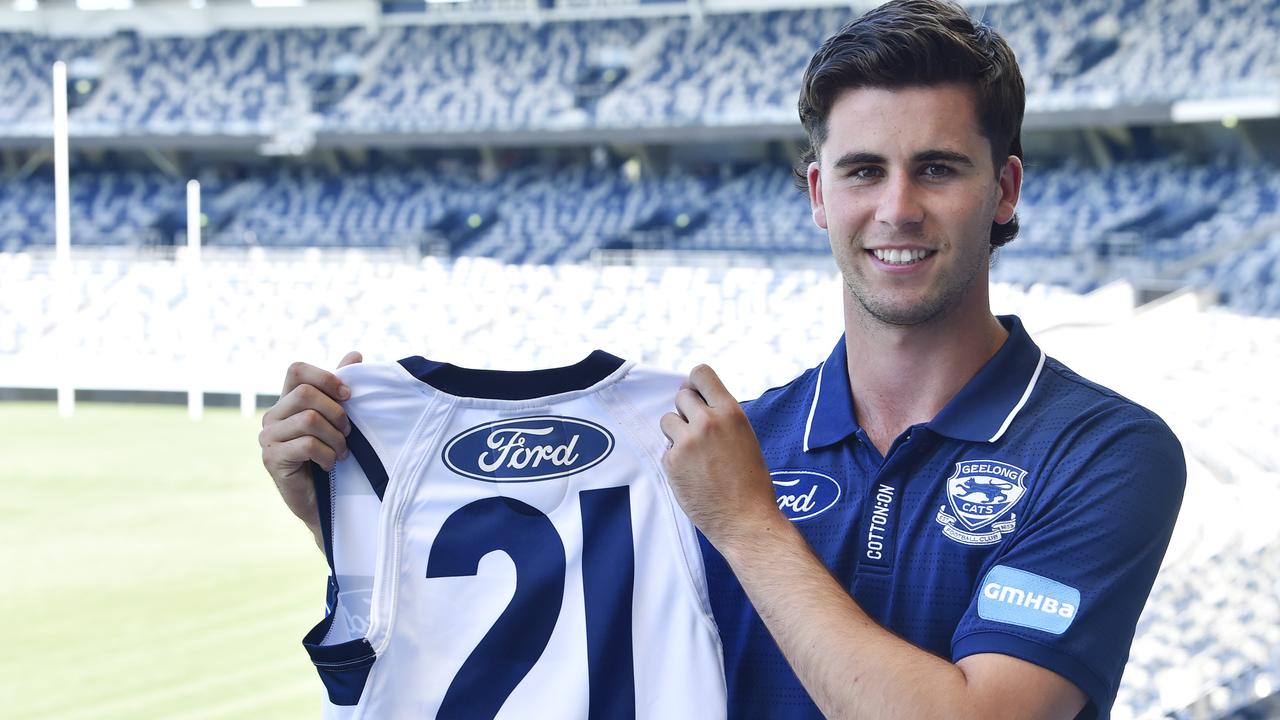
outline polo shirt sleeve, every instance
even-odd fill
[[[980,653],[997,653],[1017,657],[1054,671],[1079,687],[1090,698],[1082,718],[1108,718],[1138,621],[1169,542],[1185,487],[1186,469],[1181,445],[1163,422],[1148,413],[1119,423],[1096,421],[1080,431],[1045,477],[1041,497],[1025,511],[1015,534],[991,558],[952,639],[952,660]]]

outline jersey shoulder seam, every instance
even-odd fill
[[[1138,411],[1145,419],[1155,421],[1161,425],[1165,425],[1164,420],[1152,410],[1112,389],[1088,379],[1080,375],[1054,358],[1046,356],[1045,368],[1049,370],[1062,381],[1073,385],[1085,391],[1110,399],[1123,407]]]

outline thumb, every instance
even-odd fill
[[[338,364],[338,368],[341,368],[351,364],[356,364],[362,362],[363,359],[361,354],[357,351],[351,351],[346,354]]]

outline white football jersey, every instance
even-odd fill
[[[678,375],[641,368],[599,350],[573,367],[524,372],[469,370],[416,357],[393,363],[356,363],[337,372],[353,393],[344,405],[354,428],[347,441],[352,453],[329,473],[316,472],[317,493],[331,571],[328,615],[303,641],[326,685],[325,717],[349,719],[527,719],[724,718],[726,693],[720,639],[710,609],[697,535],[672,494],[659,461],[668,443],[658,427],[683,379]]]

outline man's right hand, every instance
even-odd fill
[[[302,362],[295,362],[288,368],[280,399],[265,413],[259,438],[263,464],[274,480],[277,488],[289,509],[310,528],[319,547],[323,546],[314,486],[307,464],[312,461],[327,471],[347,453],[346,437],[352,426],[340,403],[350,397],[349,390],[333,373]],[[338,368],[363,361],[360,353],[351,351],[339,363]]]

